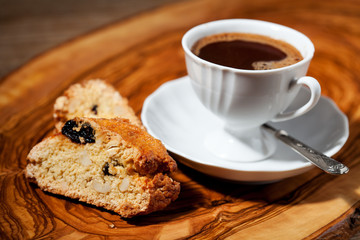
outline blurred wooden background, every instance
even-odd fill
[[[153,9],[165,4],[175,2],[179,2],[179,0],[78,0],[74,1],[70,0],[53,1],[45,0],[0,0],[0,79],[41,53],[64,42],[113,22],[136,15],[147,10]]]

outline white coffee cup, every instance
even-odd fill
[[[314,47],[311,41],[303,34],[293,29],[277,24],[263,21],[246,19],[229,19],[211,22],[199,25],[191,29],[183,36],[182,43],[185,55],[187,69],[193,88],[203,105],[217,116],[224,120],[224,130],[211,133],[206,137],[204,144],[215,154],[227,160],[238,161],[254,161],[266,158],[275,151],[275,139],[261,130],[260,126],[269,121],[284,121],[302,115],[314,107],[320,98],[321,90],[318,80],[306,76],[307,70],[314,53]],[[276,69],[266,70],[244,70],[218,65],[202,59],[195,55],[191,50],[194,44],[204,37],[221,33],[233,33],[236,32],[258,34],[284,41],[295,47],[304,59],[292,65]],[[289,112],[285,111],[294,99],[302,85],[307,86],[310,91],[310,100],[297,110]]]

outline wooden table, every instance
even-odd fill
[[[180,2],[149,11],[107,26],[63,44],[35,58],[0,81],[0,238],[19,239],[39,238],[90,239],[100,238],[163,239],[185,238],[196,239],[222,238],[239,239],[340,239],[351,238],[360,228],[360,152],[359,148],[360,120],[360,63],[358,55],[360,51],[360,1],[323,1],[301,0],[294,1],[264,0],[238,1],[198,0]],[[25,179],[22,171],[26,165],[26,156],[30,149],[53,130],[52,109],[55,99],[73,83],[92,78],[103,78],[112,83],[122,95],[128,97],[130,104],[139,116],[145,98],[162,84],[167,81],[186,75],[183,52],[180,43],[182,35],[191,27],[204,22],[226,18],[249,18],[270,21],[293,27],[310,37],[315,44],[316,52],[308,74],[318,79],[322,87],[322,94],[331,97],[349,118],[350,136],[345,146],[335,157],[350,167],[350,172],[342,176],[332,176],[315,169],[298,176],[275,183],[264,185],[246,185],[223,182],[199,173],[179,163],[179,170],[173,177],[181,183],[181,193],[178,199],[162,212],[127,220],[111,212],[62,197],[43,192]]]

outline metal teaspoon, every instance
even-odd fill
[[[277,138],[292,148],[296,152],[315,165],[327,173],[331,174],[336,175],[346,174],[349,170],[349,168],[343,164],[325,155],[310,147],[289,135],[286,131],[276,129],[271,126],[267,124],[261,126],[266,130],[271,133]]]

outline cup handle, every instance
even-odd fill
[[[271,121],[276,122],[292,119],[306,113],[307,112],[313,108],[317,103],[320,98],[321,94],[321,89],[320,85],[316,79],[311,77],[306,76],[298,79],[294,82],[292,84],[296,85],[301,84],[307,86],[310,90],[311,95],[309,101],[301,107],[299,109],[289,112],[284,113],[280,113]]]

